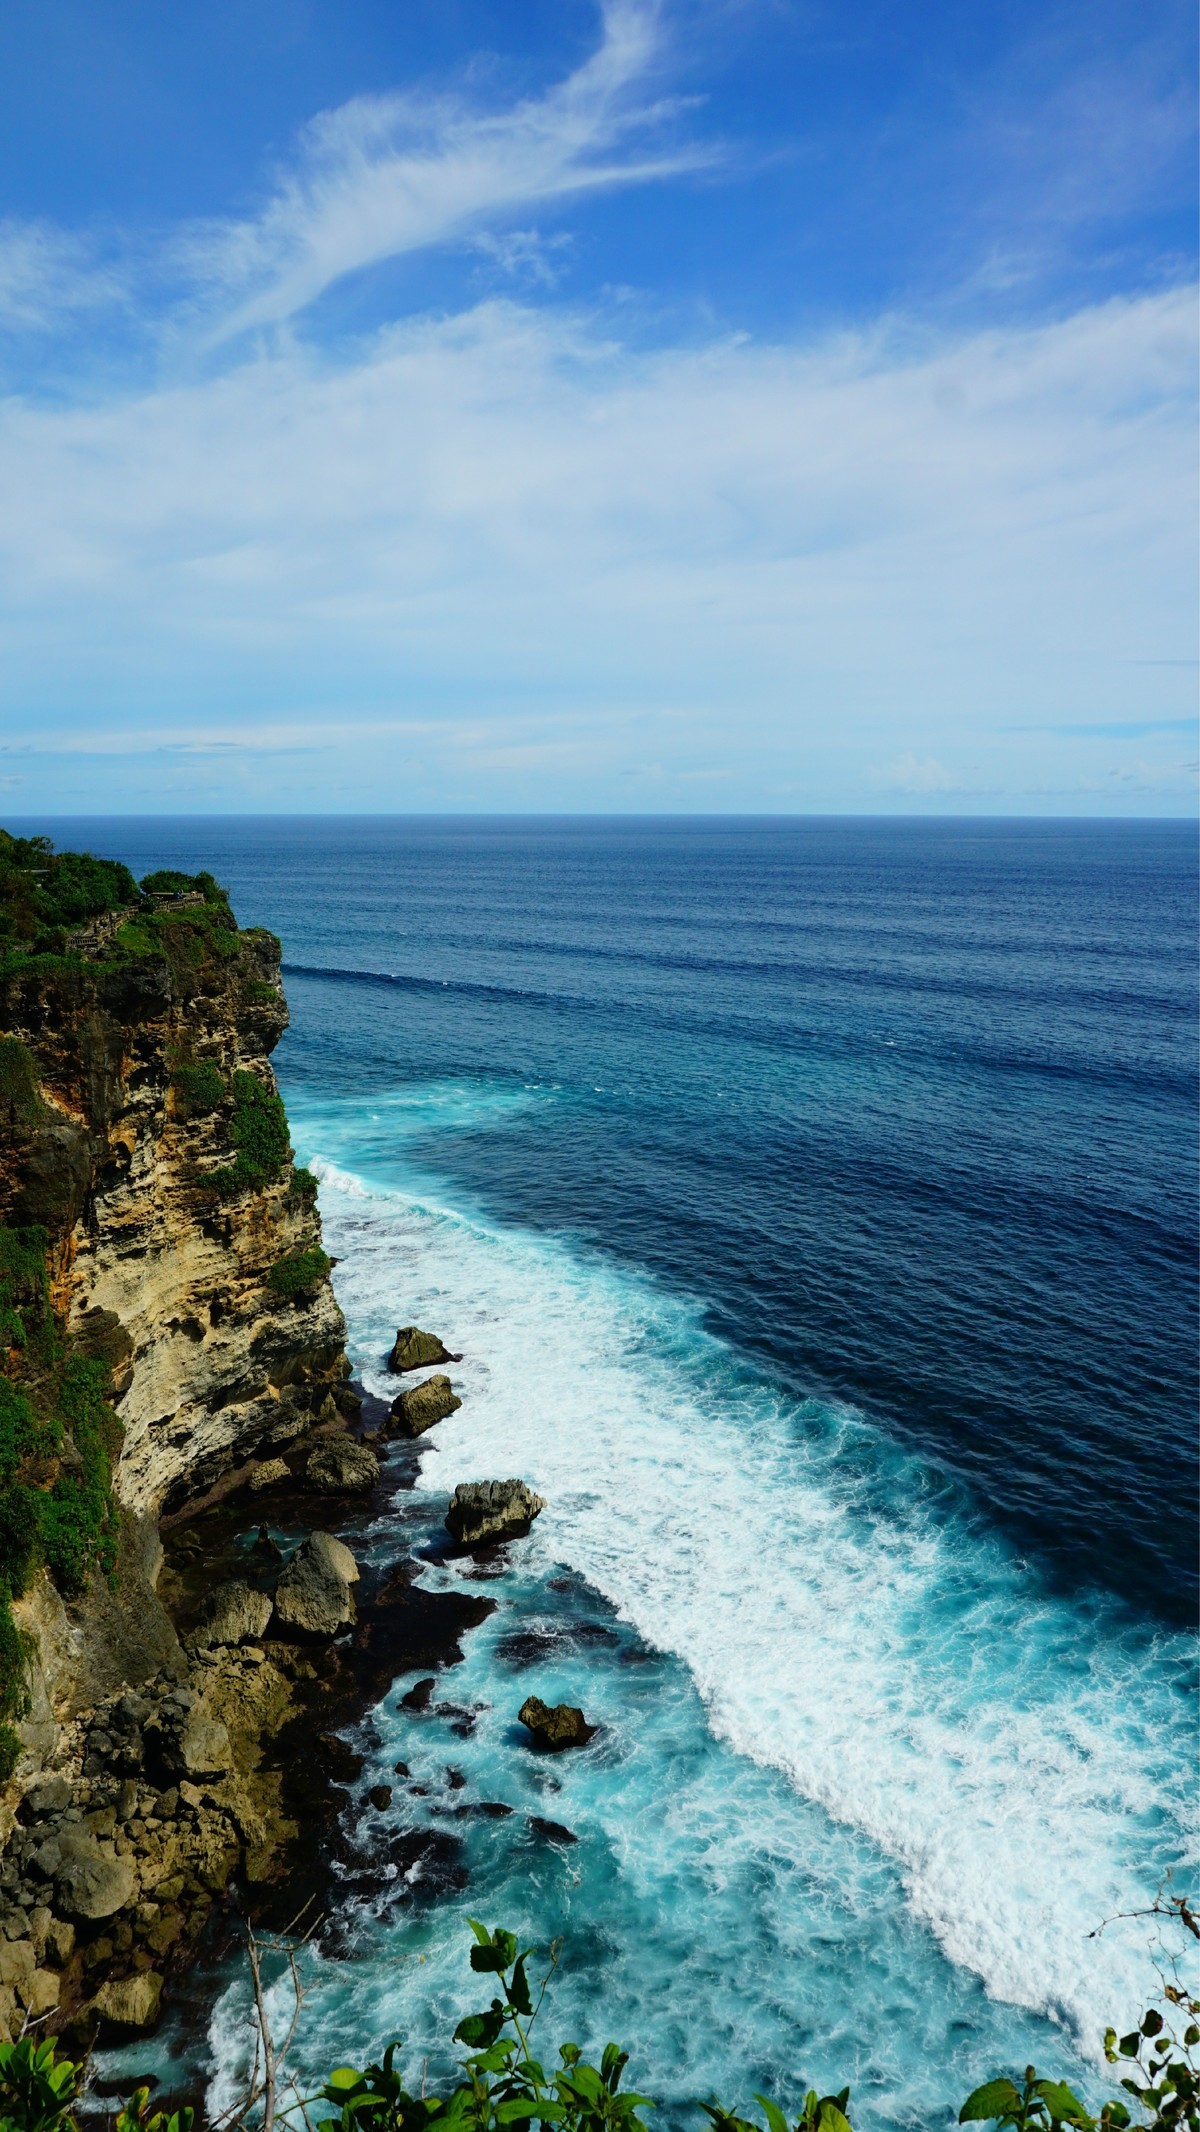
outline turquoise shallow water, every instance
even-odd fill
[[[1194,1840],[1192,1289],[1193,833],[1170,825],[189,825],[90,825],[92,843],[138,865],[214,863],[240,912],[283,933],[294,1024],[278,1058],[299,1151],[315,1166],[355,1359],[375,1389],[396,1323],[431,1322],[462,1352],[463,1409],[424,1450],[418,1487],[370,1538],[381,1559],[432,1546],[456,1479],[519,1471],[549,1500],[443,1691],[448,1712],[400,1713],[393,1694],[363,1727],[358,1842],[388,1885],[347,1876],[348,1941],[337,1961],[314,1955],[301,2049],[310,2068],[406,2034],[416,2064],[473,1999],[464,1957],[467,1910],[564,1943],[554,2026],[597,2044],[611,2031],[635,2040],[639,2078],[678,2118],[696,2096],[852,2080],[865,2127],[945,2124],[975,2078],[1034,2058],[1090,2082],[1105,2021],[1127,2022],[1154,1983],[1144,1927],[1092,1928],[1139,1903]],[[545,1764],[526,1751],[514,1712],[528,1691],[580,1701],[603,1729],[584,1755]],[[242,2002],[235,1982],[211,2026],[217,2096],[237,2069]],[[381,1816],[364,1793],[399,1758],[411,1772]],[[429,1582],[462,1575],[433,1556]]]

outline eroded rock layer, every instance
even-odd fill
[[[217,927],[181,912],[163,942],[131,919],[131,953],[84,955],[49,970],[35,957],[0,981],[0,1024],[35,1060],[43,1116],[9,1136],[0,1159],[0,1222],[44,1223],[50,1235],[55,1299],[81,1342],[116,1362],[115,1389],[124,1438],[117,1467],[117,1493],[130,1510],[159,1514],[203,1493],[236,1463],[299,1435],[344,1375],[344,1323],[320,1263],[319,1222],[311,1192],[297,1184],[290,1156],[243,1190],[228,1189],[242,1075],[276,1096],[269,1056],[287,1023],[276,940],[269,933]],[[318,1271],[310,1285],[295,1286],[275,1272],[316,1253]]]

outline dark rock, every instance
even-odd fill
[[[448,1703],[439,1703],[434,1706],[434,1714],[447,1722],[451,1731],[459,1738],[466,1739],[475,1732],[483,1706],[468,1708]]]
[[[367,1796],[372,1806],[379,1810],[383,1810],[390,1805],[393,1794],[393,1789],[390,1785],[382,1784],[377,1784],[369,1787]]]
[[[573,1845],[579,1840],[572,1831],[561,1824],[536,1816],[530,1816],[528,1822],[531,1831],[545,1841],[566,1845]]]
[[[412,1711],[423,1711],[428,1708],[437,1682],[432,1676],[419,1681],[400,1698],[398,1707]]]
[[[388,1368],[396,1373],[462,1359],[449,1353],[438,1337],[414,1327],[399,1328],[388,1361]]]
[[[519,1670],[544,1662],[555,1651],[561,1652],[565,1638],[551,1631],[539,1630],[519,1630],[498,1639],[493,1653],[497,1663]]]
[[[344,1783],[352,1781],[361,1773],[365,1760],[335,1733],[322,1733],[317,1735],[314,1743],[323,1769],[336,1782]]]
[[[373,1452],[366,1446],[345,1435],[331,1436],[318,1445],[308,1460],[306,1475],[309,1486],[327,1494],[367,1492],[376,1485],[379,1474],[379,1464]]]
[[[581,1709],[561,1703],[552,1707],[537,1697],[528,1697],[519,1710],[519,1719],[533,1734],[538,1746],[554,1752],[586,1744],[593,1736],[596,1728],[588,1724]]]
[[[460,1545],[471,1547],[490,1540],[503,1540],[523,1535],[545,1507],[545,1501],[520,1479],[459,1483],[455,1490],[445,1520],[447,1528]]]
[[[434,1374],[421,1383],[398,1395],[390,1410],[390,1426],[396,1433],[415,1438],[460,1408],[462,1402],[452,1390],[450,1379],[443,1374]]]
[[[397,1761],[393,1766],[394,1773],[399,1776],[406,1778],[410,1775],[409,1765],[403,1761]]]
[[[34,1818],[41,1818],[61,1812],[69,1806],[72,1796],[72,1788],[68,1779],[61,1776],[51,1776],[42,1778],[33,1784],[26,1793],[22,1802],[22,1809],[25,1814]]]
[[[458,1790],[465,1788],[467,1780],[463,1772],[450,1766],[446,1771],[449,1788],[453,1790]]]

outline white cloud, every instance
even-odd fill
[[[113,301],[121,294],[122,281],[114,270],[97,265],[87,246],[80,240],[42,222],[0,221],[0,330],[43,331],[61,323],[65,315],[91,309]]]
[[[317,117],[304,139],[298,168],[284,175],[274,195],[256,218],[209,228],[191,241],[190,262],[219,311],[210,339],[219,343],[252,328],[283,324],[349,272],[451,239],[475,236],[485,222],[574,194],[668,177],[712,158],[696,148],[640,153],[629,145],[670,117],[676,106],[636,96],[658,53],[657,7],[648,0],[606,0],[601,45],[566,82],[497,114],[482,113],[459,98],[399,95],[362,97]]]
[[[1,410],[0,655],[10,719],[58,729],[58,745],[115,753],[147,746],[299,752],[338,745],[338,771],[383,805],[399,750],[499,777],[557,761],[601,780],[653,759],[681,783],[740,748],[728,804],[787,791],[789,805],[862,790],[900,731],[909,739],[890,789],[933,796],[1024,789],[1032,759],[1070,749],[1073,776],[1106,777],[1104,734],[1081,765],[1081,739],[1003,737],[1002,726],[1163,717],[1190,672],[1130,662],[1175,657],[1191,626],[1191,291],[1102,305],[1049,326],[929,343],[902,326],[784,346],[731,339],[700,348],[631,352],[582,319],[499,303],[391,329],[336,368],[294,348],[240,362],[220,377],[89,407],[6,405]],[[580,771],[579,800],[603,795]],[[638,719],[663,722],[647,746]]]

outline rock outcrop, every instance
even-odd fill
[[[545,1507],[545,1501],[520,1479],[459,1483],[455,1490],[445,1520],[446,1526],[455,1540],[465,1548],[521,1536],[529,1531],[532,1522]]]
[[[260,1641],[265,1634],[273,1612],[272,1597],[240,1580],[228,1580],[215,1589],[205,1604],[200,1621],[190,1640],[195,1649],[224,1645],[237,1645]]]
[[[539,1746],[554,1752],[585,1744],[594,1736],[596,1728],[588,1724],[581,1709],[564,1703],[549,1706],[539,1698],[530,1696],[519,1710],[519,1721],[529,1729]]]
[[[568,1746],[584,1746],[595,1737],[595,1725],[589,1725],[583,1712],[570,1703],[544,1703],[538,1695],[528,1695],[518,1710],[519,1722],[528,1727],[539,1746],[546,1746],[555,1756]]]
[[[433,1365],[462,1359],[448,1352],[439,1337],[415,1327],[405,1327],[397,1330],[393,1347],[388,1358],[388,1368],[395,1374]]]
[[[322,1493],[330,1494],[367,1492],[375,1486],[379,1476],[379,1463],[369,1447],[344,1435],[336,1435],[324,1438],[310,1456],[306,1468],[306,1477],[309,1485]]]
[[[353,1585],[359,1580],[359,1568],[350,1549],[326,1532],[314,1532],[300,1545],[283,1570],[275,1591],[275,1620],[283,1628],[318,1637],[331,1637],[354,1619]]]
[[[397,1396],[390,1409],[390,1427],[395,1433],[415,1438],[443,1419],[447,1418],[461,1407],[462,1402],[453,1392],[449,1378],[443,1374],[436,1374]]]
[[[104,1983],[92,2002],[92,2009],[103,2022],[118,2030],[139,2032],[153,2027],[158,2016],[163,1987],[163,1977],[152,1969]]]

